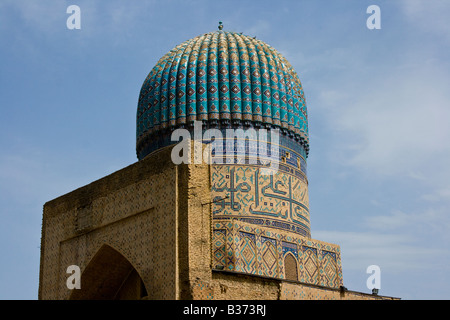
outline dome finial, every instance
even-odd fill
[[[223,29],[223,26],[221,21],[219,21],[219,24],[218,29],[221,30]]]

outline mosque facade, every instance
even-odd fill
[[[159,60],[143,82],[138,100],[136,131],[137,162],[114,173],[48,202],[44,206],[42,227],[39,299],[167,299],[172,300],[235,299],[391,299],[387,297],[348,290],[344,287],[340,246],[311,238],[307,169],[309,149],[308,119],[305,95],[297,73],[286,59],[271,46],[260,40],[240,33],[224,31],[221,25],[218,31],[207,33],[186,41],[171,50]],[[69,286],[69,265],[80,269],[80,286],[75,288]],[[174,156],[181,157],[184,161],[174,161]]]

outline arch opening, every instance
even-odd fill
[[[298,273],[297,262],[295,258],[292,254],[288,253],[285,257],[284,259],[285,275],[285,279],[287,280],[291,280],[298,281]]]
[[[146,298],[148,295],[144,282],[137,271],[133,266],[123,255],[113,248],[107,245],[103,245],[88,264],[81,275],[81,288],[73,290],[69,298],[71,300],[138,300]]]

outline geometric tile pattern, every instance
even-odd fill
[[[261,269],[259,274],[268,276],[272,277],[277,275],[277,257],[276,244],[276,240],[263,237],[261,237],[261,250],[260,248],[261,256]]]
[[[325,285],[325,286],[334,287],[338,286],[339,282],[338,276],[336,270],[337,272],[337,260],[335,252],[331,252],[323,250],[322,253],[322,258],[323,274],[322,278]]]
[[[239,256],[238,262],[236,266],[236,271],[240,271],[252,274],[255,274],[256,272],[257,261],[256,246],[254,239],[254,235],[241,232],[240,231],[239,236],[238,248]]]
[[[226,242],[226,231],[224,230],[214,230],[212,239],[213,247],[213,265],[214,267],[221,266],[225,266],[226,264],[226,252],[225,248]]]
[[[334,288],[338,288],[343,284],[339,245],[332,244],[304,237],[294,233],[262,226],[258,226],[239,220],[213,219],[213,232],[214,238],[212,251],[213,269],[217,261],[225,262],[224,269],[268,277],[286,279],[286,271],[285,260],[287,256],[289,264],[288,268],[291,272],[290,279],[296,279],[300,282]],[[292,270],[296,270],[297,277],[292,276]],[[226,260],[221,259],[225,254]]]
[[[303,280],[308,283],[315,284],[319,284],[319,275],[317,262],[317,250],[313,248],[304,246],[302,246],[303,254],[303,261],[304,271],[305,269]]]
[[[195,120],[211,124],[218,123],[246,123],[250,125],[258,123],[276,126],[288,133],[308,149],[308,127],[306,102],[302,86],[297,74],[291,65],[282,55],[269,45],[253,37],[238,33],[219,30],[215,32],[206,33],[182,43],[171,50],[159,60],[143,82],[140,93],[137,111],[137,158],[142,159],[146,154],[145,145],[156,141],[150,136],[157,137],[166,132],[170,135],[170,131],[181,125],[187,125]]]
[[[209,284],[201,280],[198,280],[194,282],[192,286],[193,296],[200,300],[213,300],[214,298],[213,290]]]

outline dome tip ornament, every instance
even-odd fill
[[[223,25],[221,21],[219,21],[219,24],[218,29],[221,30],[223,29]]]

